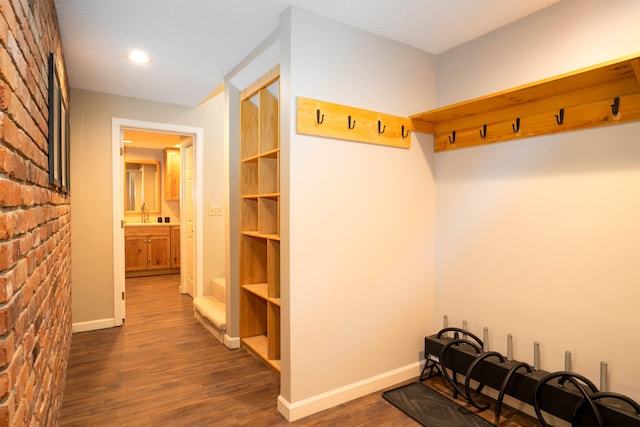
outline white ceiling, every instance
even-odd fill
[[[358,28],[404,43],[434,54],[439,54],[555,3],[560,0],[55,0],[62,36],[64,54],[71,87],[93,91],[190,106],[196,106],[224,81],[224,77],[266,38],[278,28],[280,15],[288,6],[292,5]],[[129,63],[125,56],[133,48],[146,50],[153,59],[149,65],[136,65]]]

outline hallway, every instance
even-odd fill
[[[242,349],[230,350],[218,342],[194,319],[190,297],[179,294],[179,275],[127,279],[127,319],[122,327],[73,334],[63,403],[59,426],[219,426],[334,425],[355,426],[373,425],[416,426],[414,422],[390,405],[375,393],[290,424],[277,412],[276,401],[279,391],[279,376]]]

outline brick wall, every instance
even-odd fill
[[[71,336],[71,274],[70,198],[51,189],[48,183],[47,126],[48,54],[53,51],[56,55],[58,69],[62,71],[63,92],[68,95],[59,30],[53,0],[0,0],[0,426],[55,425],[61,404]]]

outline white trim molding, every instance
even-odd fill
[[[227,348],[232,349],[236,349],[240,348],[240,338],[238,337],[234,337],[230,336],[226,333],[224,336],[224,344]]]
[[[72,333],[81,332],[91,331],[95,330],[111,328],[118,325],[115,324],[115,318],[108,318],[106,319],[100,319],[89,321],[73,323],[72,326]]]
[[[114,117],[112,121],[112,153],[113,187],[113,234],[114,268],[114,322],[113,326],[120,326],[125,315],[125,304],[121,294],[125,291],[124,274],[124,229],[120,226],[123,219],[123,201],[121,197],[121,190],[123,186],[120,168],[121,162],[120,150],[122,146],[120,129],[137,129],[168,133],[188,135],[193,137],[195,171],[194,180],[194,228],[196,268],[195,297],[203,295],[203,287],[204,265],[203,251],[204,197],[203,193],[204,143],[204,133],[202,128],[196,127],[118,118]]]
[[[277,406],[280,413],[290,422],[298,420],[305,417],[336,406],[371,393],[377,392],[386,388],[390,387],[419,376],[423,365],[420,361],[370,378],[293,403],[288,402],[281,394],[278,398]]]

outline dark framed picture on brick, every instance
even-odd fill
[[[49,183],[61,192],[68,192],[70,187],[69,178],[69,159],[70,149],[69,144],[70,140],[69,136],[68,109],[63,96],[60,83],[60,76],[55,61],[55,55],[50,52],[49,59],[49,64],[48,81],[49,85],[48,102],[49,107],[48,122],[48,154],[49,176]]]
[[[68,122],[68,118],[67,109],[65,103],[61,101],[60,106],[61,115],[60,113],[60,187],[63,192],[68,192],[69,188],[69,153]]]

